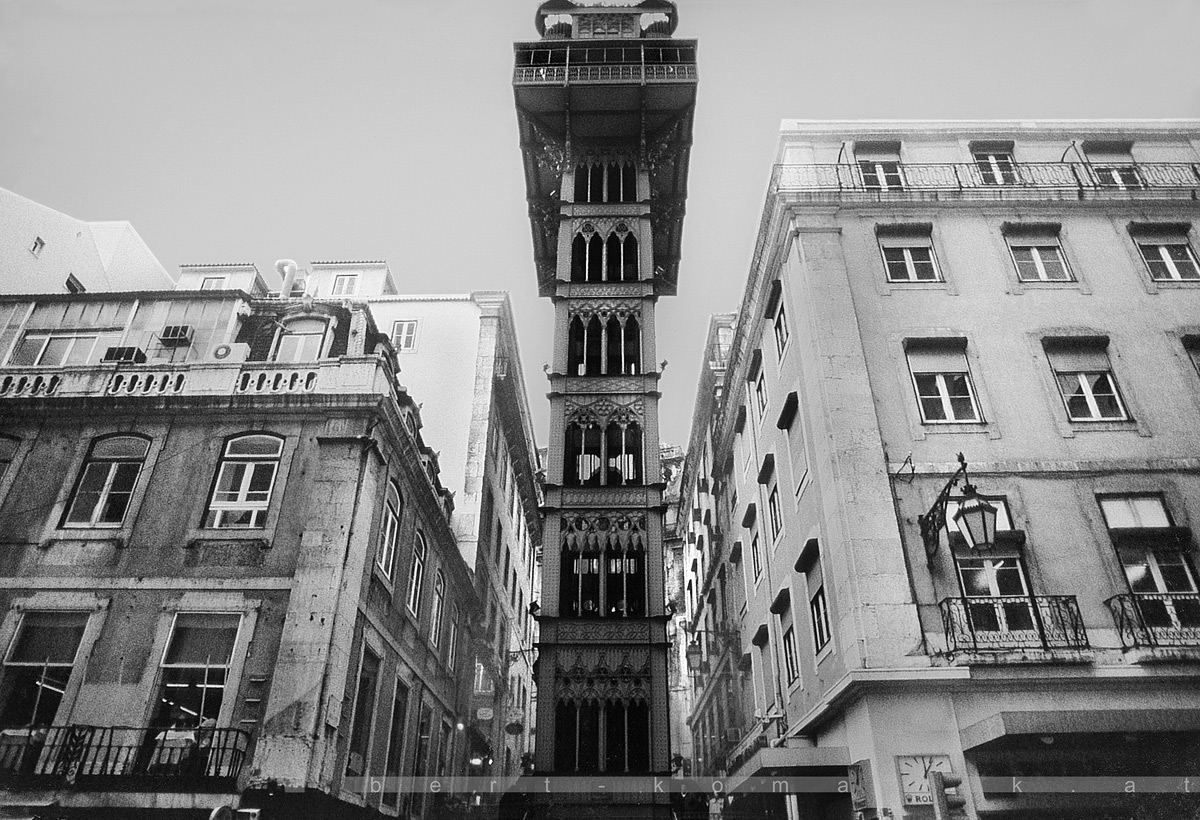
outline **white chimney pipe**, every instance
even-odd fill
[[[280,297],[284,299],[290,298],[291,291],[294,285],[298,268],[297,263],[289,259],[285,259],[276,261],[275,265],[277,272],[282,276],[283,280],[280,293]]]

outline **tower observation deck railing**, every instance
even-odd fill
[[[866,194],[883,199],[918,192],[971,192],[987,197],[1004,198],[1009,194],[1020,196],[1033,192],[1077,192],[1081,198],[1087,192],[1137,195],[1144,192],[1183,192],[1200,190],[1200,163],[1128,163],[1118,167],[1079,162],[1013,163],[998,174],[992,167],[971,162],[926,164],[920,163],[889,163],[883,173],[875,162],[862,166],[856,163],[775,165],[770,190],[780,193],[837,193]]]
[[[697,78],[694,47],[690,45],[675,46],[638,44],[609,47],[583,44],[561,45],[517,49],[513,81],[515,85],[547,85],[577,83],[695,82]]]

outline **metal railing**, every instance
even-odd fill
[[[863,192],[885,197],[909,192],[973,190],[1002,196],[1007,192],[1027,190],[1083,191],[1094,190],[1134,192],[1139,190],[1200,188],[1200,163],[1136,163],[1117,167],[1075,162],[1041,163],[1010,163],[999,169],[981,162],[931,164],[909,163],[778,164],[773,171],[772,188],[779,192]]]
[[[589,83],[663,81],[694,81],[698,78],[696,64],[680,63],[676,64],[609,64],[538,66],[519,66],[514,69],[513,81],[515,85],[528,85],[580,83]]]
[[[251,735],[244,730],[215,728],[171,729],[152,727],[108,727],[69,725],[31,728],[25,727],[0,729],[0,781],[26,782],[34,777],[57,778],[72,782],[87,778],[106,778],[120,780],[143,778],[153,780],[158,790],[189,790],[199,782],[235,780],[242,771]]]
[[[1124,648],[1170,646],[1200,646],[1200,593],[1127,593],[1114,596],[1105,601],[1112,614]]]
[[[966,651],[997,651],[1028,648],[1039,649],[1087,649],[1089,643],[1075,596],[997,596],[986,597],[947,598],[939,604],[949,652]]]

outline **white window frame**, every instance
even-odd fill
[[[226,695],[236,696],[238,681],[233,678],[233,671],[239,664],[239,648],[245,649],[242,644],[243,630],[246,624],[246,613],[234,610],[203,610],[181,609],[173,612],[159,659],[154,692],[156,697],[165,685],[164,670],[171,669],[205,669],[220,669],[225,671],[221,708],[217,719],[217,725],[221,726],[228,722],[228,716],[232,713],[234,697],[226,697]],[[219,616],[236,616],[238,620],[230,650],[229,658],[225,664],[168,664],[167,660],[176,632],[178,621],[181,616],[201,616],[208,618]],[[157,707],[152,704],[149,717],[153,715]]]
[[[756,583],[762,578],[762,561],[760,553],[760,542],[757,527],[751,531],[749,550],[750,548],[753,577],[753,581]]]
[[[428,553],[428,546],[424,535],[419,529],[415,532],[406,603],[408,611],[415,617],[419,617],[420,596]]]
[[[398,549],[398,542],[403,504],[403,500],[394,483],[389,482],[386,493],[380,541],[377,553],[377,565],[385,577],[390,581],[393,576],[395,559]]]
[[[432,611],[431,615],[430,642],[435,649],[441,646],[441,635],[444,618],[446,585],[444,573],[439,569],[435,573]]]
[[[783,517],[777,482],[773,482],[768,493],[768,519],[770,524],[772,543],[777,543],[782,535],[784,526]]]
[[[93,611],[84,609],[41,606],[21,610],[16,613],[17,619],[0,664],[0,680],[5,680],[7,669],[14,668],[46,668],[50,666],[69,670],[52,725],[57,722],[57,713],[65,707],[69,709],[78,693],[78,686],[71,686],[81,657],[81,651],[86,644],[90,648],[95,638],[94,634],[89,638]],[[70,664],[62,663],[47,664],[34,661],[15,661],[13,657],[24,629],[26,620],[31,615],[52,614],[59,613],[83,616],[83,629]],[[40,678],[38,686],[45,687],[45,678]]]
[[[1123,421],[1128,420],[1129,416],[1110,368],[1104,371],[1054,371],[1055,379],[1069,419],[1074,422]],[[1088,377],[1104,377],[1112,391],[1112,395],[1117,405],[1118,415],[1103,415],[1096,398],[1096,393]],[[1077,395],[1082,396],[1089,412],[1086,416],[1073,415],[1070,399]],[[1066,391],[1067,384],[1073,379],[1079,390],[1079,394],[1072,393],[1069,397]]]
[[[972,156],[984,185],[1015,185],[1018,181],[1016,165],[1011,151],[989,150],[973,150]]]
[[[1060,243],[1056,237],[1047,236],[1041,237],[1017,235],[1007,236],[1011,256],[1017,272],[1017,279],[1023,283],[1033,283],[1046,282],[1055,283],[1076,281],[1076,278],[1067,260]],[[1066,278],[1056,278],[1049,275],[1044,256],[1047,251],[1051,252],[1056,258],[1064,273]],[[1018,259],[1018,251],[1029,251],[1029,259],[1036,273],[1035,278],[1026,278],[1023,274],[1022,260]]]
[[[755,380],[754,385],[755,402],[758,412],[758,416],[760,420],[765,416],[769,401],[765,380],[765,374],[760,365],[760,369]]]
[[[822,583],[811,597],[809,603],[810,616],[812,621],[814,648],[814,654],[818,655],[831,644],[832,635],[829,617],[827,601],[823,584]]]
[[[398,352],[411,352],[417,349],[417,338],[419,327],[419,319],[406,319],[393,322],[392,340],[393,346]]]
[[[328,322],[321,318],[305,317],[294,319],[278,330],[273,349],[272,360],[280,364],[302,364],[315,362],[320,359],[325,351],[326,341],[330,328]],[[302,324],[309,325],[322,325],[320,330],[303,330],[299,332],[289,329]],[[285,343],[289,345],[289,357],[283,358]],[[302,340],[291,347],[291,339]]]
[[[69,367],[95,364],[99,362],[107,348],[119,344],[122,334],[121,330],[52,331],[31,331],[24,334],[19,343],[15,345],[10,360],[10,366]],[[41,338],[42,343],[32,363],[25,365],[15,365],[14,360],[25,343]],[[43,360],[51,342],[63,339],[72,340],[67,348],[61,362],[49,364]],[[68,362],[80,342],[91,345],[82,360]]]
[[[925,424],[937,425],[956,424],[977,424],[985,422],[983,416],[964,347],[947,345],[943,347],[915,347],[906,351],[906,359],[921,421]],[[963,377],[967,390],[967,396],[951,395],[948,381],[949,377]],[[969,399],[972,417],[959,417],[954,406],[954,400]],[[943,418],[929,418],[926,411],[925,400],[937,401],[943,413]],[[923,393],[919,377],[933,376],[934,393]],[[921,364],[922,357],[936,357],[944,360],[936,370],[926,364]]]
[[[120,528],[129,514],[145,462],[149,454],[151,440],[137,435],[112,435],[98,438],[93,441],[83,462],[60,522],[60,528]],[[102,512],[106,509],[119,468],[127,464],[136,464],[137,468],[128,495],[128,499],[119,521],[99,521]],[[93,467],[107,470],[99,494],[87,519],[82,521],[71,521],[71,516],[79,499],[83,483]],[[105,443],[121,439],[136,441],[142,445],[143,451],[140,457],[95,456],[96,448]]]
[[[331,295],[334,296],[351,296],[356,294],[359,276],[356,274],[338,274],[334,276]]]
[[[1172,240],[1161,238],[1139,238],[1135,239],[1141,257],[1149,273],[1151,280],[1155,282],[1200,282],[1200,263],[1193,248],[1185,236]],[[1156,276],[1154,268],[1151,263],[1150,254],[1151,249],[1157,250],[1157,258],[1153,261],[1162,263],[1166,268],[1168,275],[1164,277]],[[1166,250],[1173,247],[1183,247],[1185,260],[1178,260],[1171,257]],[[1185,275],[1179,266],[1185,263],[1191,266],[1190,275]]]
[[[773,322],[774,334],[776,344],[777,354],[780,359],[783,357],[790,335],[786,319],[785,309],[780,295],[780,304],[778,305]]]
[[[216,291],[224,290],[227,283],[227,277],[223,276],[210,276],[203,277],[199,289],[203,291],[217,290]]]
[[[202,527],[206,529],[262,529],[266,527],[266,521],[282,461],[284,438],[266,433],[248,433],[232,437],[226,441],[217,468]],[[274,440],[277,444],[277,452],[273,455],[241,454],[230,454],[235,444],[249,438],[262,438]],[[217,497],[225,471],[238,464],[248,465],[235,492],[237,497],[227,501],[218,501]],[[268,489],[252,491],[250,486],[258,464],[273,464]],[[252,512],[251,524],[228,524],[224,521],[233,513]],[[263,497],[250,500],[252,492]]]
[[[795,628],[793,623],[788,623],[782,637],[783,649],[787,682],[790,686],[800,679],[800,671],[797,648],[795,641]]]

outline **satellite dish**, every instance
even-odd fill
[[[225,805],[213,809],[209,816],[209,820],[235,820],[235,813],[231,806]]]

